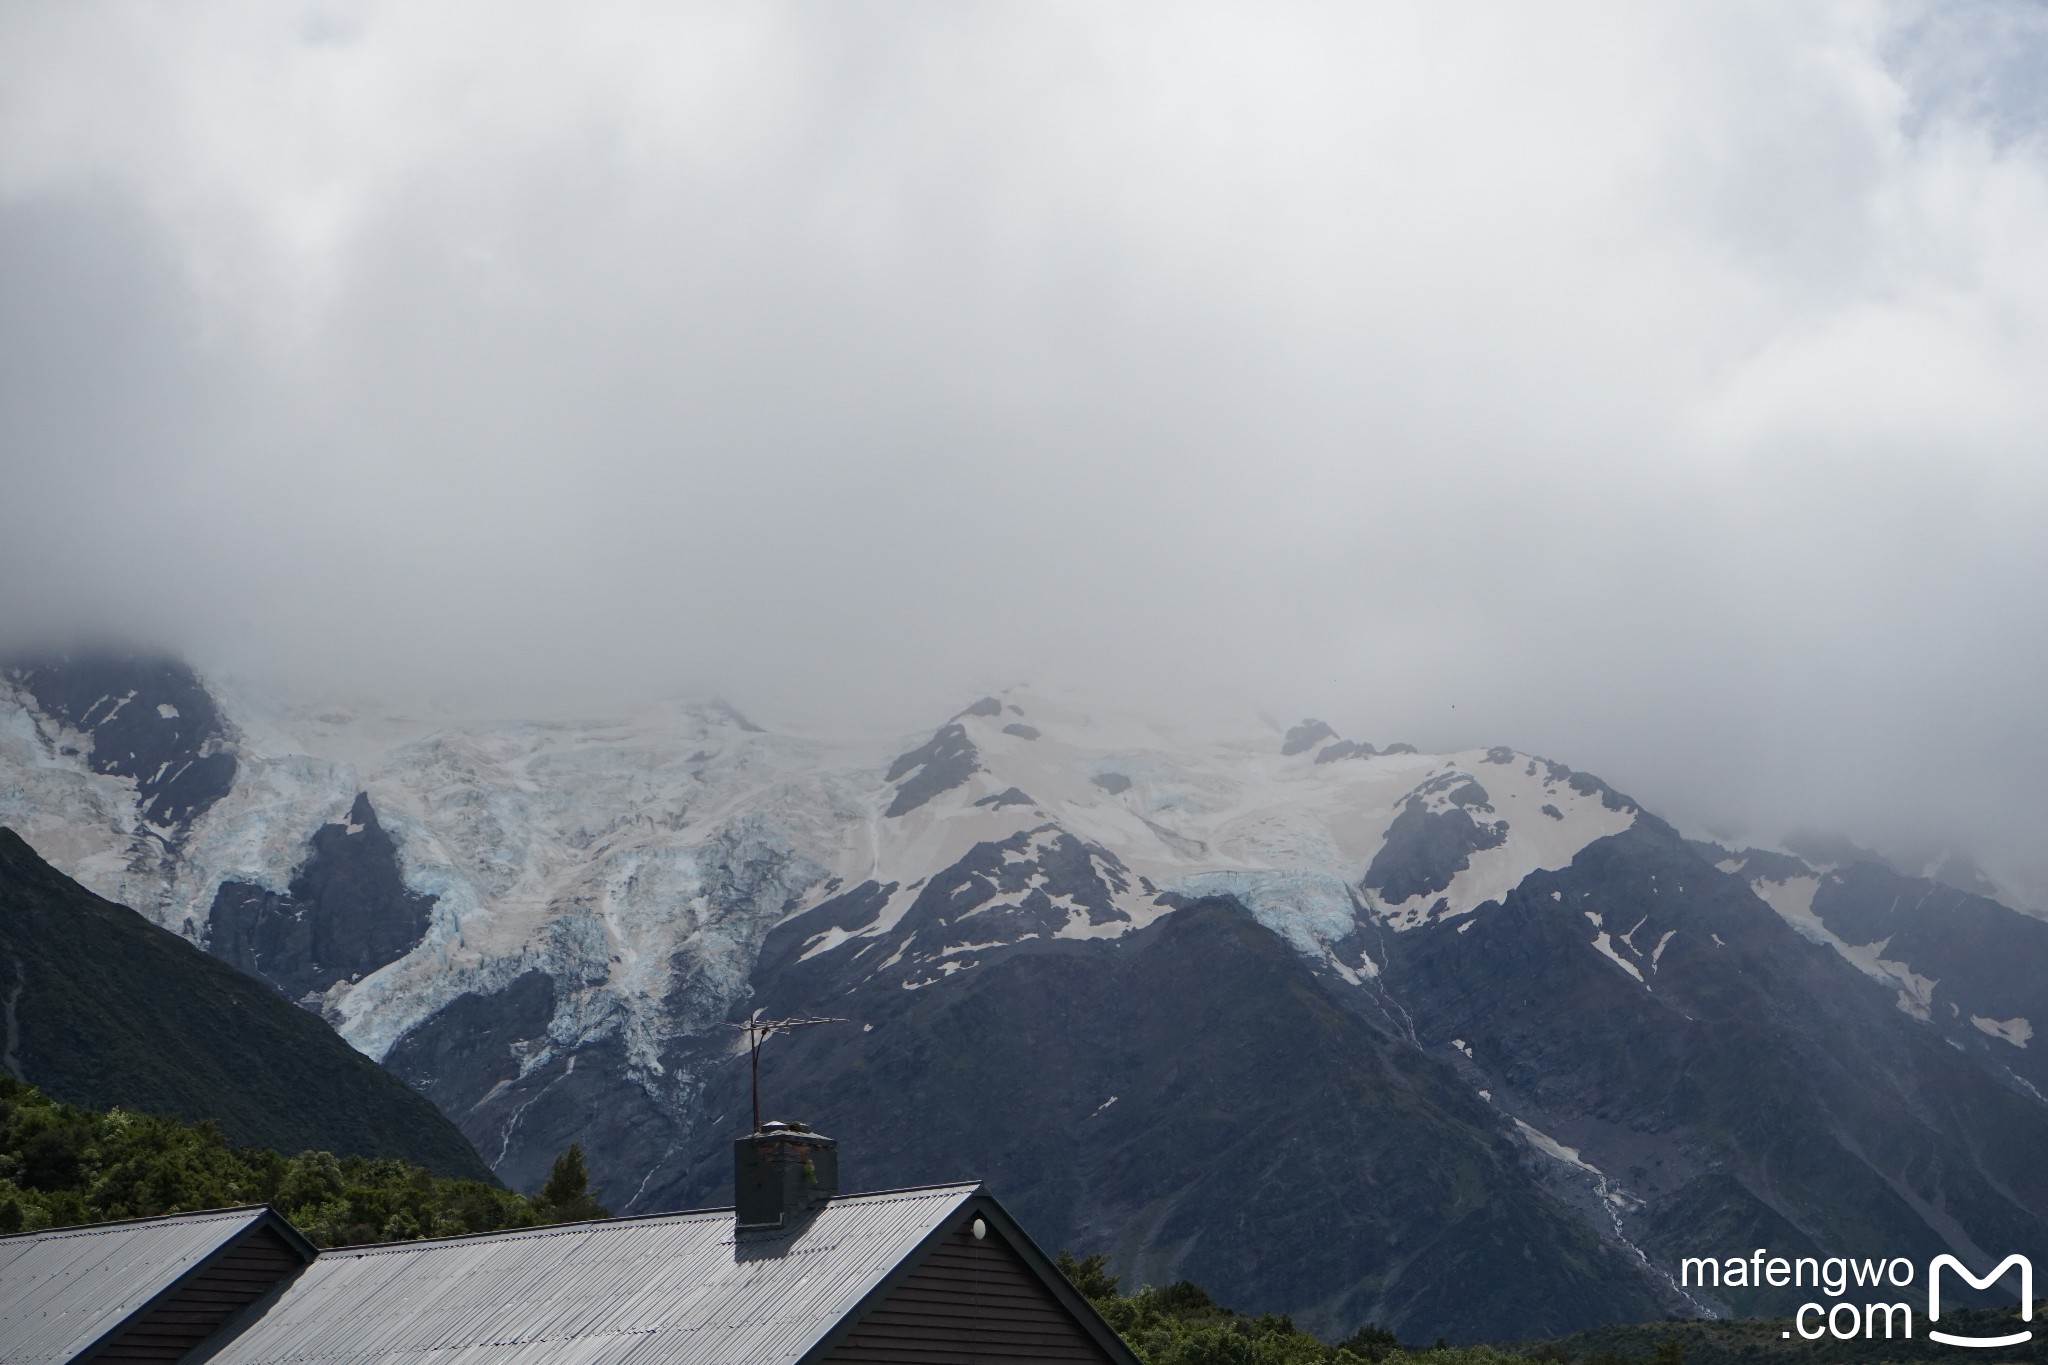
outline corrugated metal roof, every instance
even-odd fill
[[[103,1224],[0,1237],[0,1360],[10,1365],[50,1365],[71,1360],[217,1250],[269,1214],[266,1208],[256,1207]]]
[[[837,1197],[792,1236],[736,1241],[731,1210],[715,1210],[327,1251],[213,1357],[208,1365],[599,1365],[766,1365],[795,1361],[924,1239],[981,1190],[973,1183]]]

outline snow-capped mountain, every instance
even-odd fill
[[[1695,844],[1594,777],[1505,747],[1433,755],[1341,737],[1319,722],[1177,731],[1020,689],[977,701],[926,736],[875,744],[772,733],[727,706],[678,706],[604,724],[480,724],[302,709],[205,687],[175,664],[101,659],[17,669],[0,701],[0,817],[63,870],[272,982],[434,1098],[509,1182],[530,1185],[569,1138],[583,1140],[608,1200],[627,1211],[718,1200],[746,1095],[731,1022],[755,1008],[848,1018],[771,1045],[768,1098],[843,1138],[850,1179],[870,1185],[985,1174],[1050,1242],[1109,1251],[1140,1281],[1191,1275],[1333,1331],[1374,1317],[1416,1335],[1558,1330],[1605,1318],[1776,1305],[1767,1293],[1707,1303],[1672,1283],[1676,1257],[1775,1247],[1789,1254],[1918,1255],[1930,1248],[2048,1250],[2048,1083],[2030,1049],[2048,926],[1985,900],[1891,905],[1864,870]],[[1517,1287],[1483,1307],[1457,1289],[1479,1274]]]
[[[1591,778],[1502,749],[1436,756],[1334,740],[1306,748],[1307,728],[1202,741],[1017,695],[975,703],[919,746],[833,745],[767,733],[728,707],[689,707],[613,724],[503,724],[463,729],[337,712],[267,714],[247,702],[233,708],[234,743],[204,730],[193,747],[220,753],[236,780],[221,794],[165,820],[134,779],[135,762],[93,762],[97,729],[143,712],[170,734],[148,756],[155,770],[177,770],[181,711],[127,684],[68,713],[43,705],[31,674],[17,686],[0,733],[0,816],[92,888],[276,979],[374,1057],[458,994],[503,984],[536,965],[600,998],[577,1009],[587,1030],[625,1029],[649,1067],[674,1022],[666,1002],[669,960],[684,952],[740,989],[760,937],[784,916],[831,900],[873,909],[858,925],[826,932],[806,952],[902,937],[901,950],[872,959],[941,976],[974,966],[979,932],[991,948],[1030,938],[1116,938],[1199,896],[1232,895],[1295,947],[1351,980],[1376,973],[1364,932],[1455,920],[1634,820],[1634,807]],[[403,883],[349,889],[348,914],[306,884],[355,841],[396,856]],[[912,909],[935,872],[986,890],[954,942]],[[404,902],[386,951],[351,955],[326,945],[323,921],[389,915]],[[264,914],[300,923],[309,942],[282,957],[217,941]],[[719,999],[703,1017],[722,1020],[735,1000]]]
[[[1696,845],[1723,870],[1738,874],[1801,935],[1829,947],[1880,985],[1895,991],[1896,1008],[1931,1025],[1994,1073],[2009,1076],[2035,1098],[2048,1104],[2048,1048],[2034,1046],[2036,1019],[2048,1024],[2048,920],[2016,912],[1986,895],[1899,870],[1878,853],[1838,841],[1800,856],[1790,853]]]

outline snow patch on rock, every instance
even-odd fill
[[[1830,947],[1871,978],[1897,988],[1896,1005],[1903,1012],[1924,1021],[1930,1019],[1933,993],[1939,981],[1916,974],[1908,964],[1883,957],[1889,938],[1866,944],[1850,944],[1828,929],[1811,907],[1820,883],[1820,875],[1794,875],[1778,882],[1761,876],[1752,881],[1753,890],[1795,930],[1813,942]]]
[[[2019,1048],[2025,1048],[2033,1032],[2030,1022],[2025,1017],[2002,1021],[1974,1015],[1970,1019],[1974,1026],[1988,1035],[1998,1038]]]

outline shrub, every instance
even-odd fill
[[[97,1112],[58,1103],[27,1084],[0,1074],[0,1234],[244,1204],[272,1203],[317,1245],[330,1246],[468,1233],[609,1216],[590,1194],[580,1146],[563,1153],[541,1195],[531,1198],[483,1182],[443,1179],[410,1162],[305,1151],[290,1159],[267,1149],[230,1147],[216,1125],[116,1110]]]

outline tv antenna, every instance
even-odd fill
[[[752,1087],[752,1102],[753,1132],[761,1132],[759,1069],[760,1048],[768,1038],[779,1032],[785,1032],[803,1027],[849,1021],[841,1017],[794,1017],[779,1019],[762,1019],[761,1011],[757,1010],[744,1021],[729,1022],[727,1026],[745,1031],[749,1047]]]

